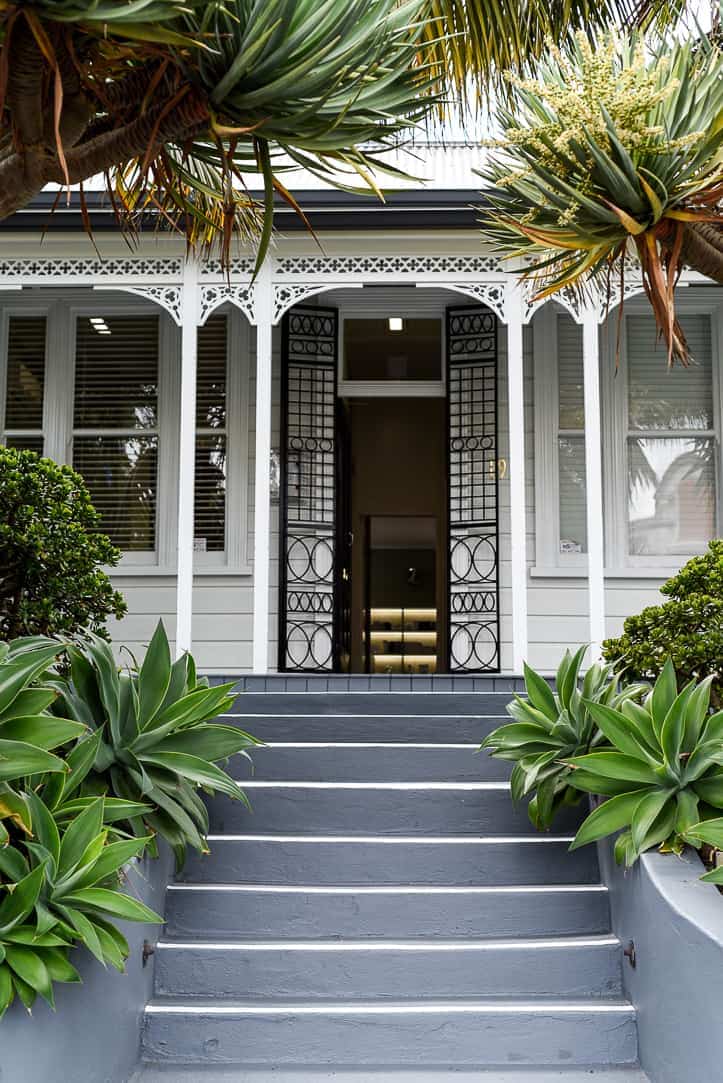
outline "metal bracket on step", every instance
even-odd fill
[[[144,940],[142,950],[142,965],[144,969],[146,967],[151,956],[155,955],[155,949],[148,940]]]
[[[636,951],[634,941],[630,940],[627,947],[624,950],[623,954],[628,960],[630,965],[634,970],[636,967]]]

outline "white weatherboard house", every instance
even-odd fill
[[[280,213],[274,251],[254,281],[252,256],[237,253],[227,278],[218,262],[186,262],[180,240],[148,230],[133,250],[116,233],[108,207],[93,210],[96,252],[72,207],[57,210],[47,235],[48,205],[33,207],[3,226],[0,266],[0,435],[10,445],[33,448],[80,471],[123,558],[113,577],[130,610],[113,638],[140,649],[162,615],[179,652],[192,646],[202,670],[214,675],[286,671],[394,674],[520,673],[523,660],[551,672],[565,647],[615,635],[627,615],[656,600],[658,585],[719,531],[722,291],[693,276],[681,281],[677,304],[697,365],[669,370],[639,280],[628,277],[623,316],[593,298],[583,307],[572,297],[538,304],[484,245],[475,217],[477,147],[429,147],[422,171],[433,179],[391,195],[388,205],[296,182],[294,189],[313,217],[319,244],[288,213]]]

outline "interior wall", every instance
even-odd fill
[[[437,520],[436,587],[438,616],[443,618],[445,609],[446,476],[445,429],[445,401],[440,398],[375,398],[350,400],[352,499],[352,670],[363,673],[363,613],[365,602],[365,570],[364,539],[365,521],[368,516],[434,516]],[[446,642],[446,628],[441,622],[438,626],[438,647]]]

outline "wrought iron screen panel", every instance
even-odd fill
[[[448,582],[449,666],[451,672],[499,672],[498,452],[497,447],[497,317],[487,308],[475,306],[447,309],[448,472],[449,578]]]
[[[338,315],[335,309],[296,306],[284,317],[282,347],[282,441],[279,666],[280,671],[332,671],[335,665],[336,481],[336,424]]]

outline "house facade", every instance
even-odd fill
[[[696,363],[669,370],[639,278],[627,275],[623,309],[595,295],[540,301],[483,242],[474,213],[473,147],[428,154],[434,178],[426,187],[408,185],[383,208],[361,198],[294,188],[312,214],[316,239],[281,215],[272,253],[255,278],[253,254],[236,251],[228,274],[217,261],[186,259],[182,242],[160,232],[144,232],[132,250],[110,225],[108,211],[94,210],[94,244],[70,211],[57,214],[47,235],[40,228],[48,213],[37,206],[4,225],[0,261],[0,436],[9,445],[31,448],[80,470],[122,559],[112,578],[128,602],[128,615],[111,629],[114,640],[140,652],[161,615],[179,652],[190,648],[208,674],[292,672],[404,674],[521,672],[523,659],[544,671],[554,670],[564,649],[618,633],[626,616],[657,600],[659,585],[721,530],[722,290],[693,274],[680,281],[677,305]]]

